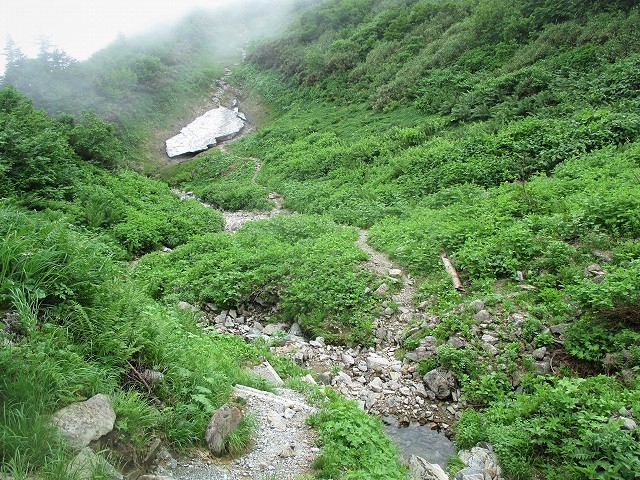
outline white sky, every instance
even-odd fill
[[[0,0],[0,55],[4,47],[7,35],[11,35],[17,44],[27,56],[35,56],[37,52],[36,40],[39,35],[49,35],[52,45],[64,50],[73,57],[80,60],[84,59],[112,42],[120,32],[128,36],[142,32],[160,24],[178,19],[197,7],[212,8],[235,0]],[[0,56],[0,72],[4,65],[4,56]]]

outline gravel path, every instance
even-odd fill
[[[158,468],[158,474],[166,475],[178,480],[241,480],[254,479],[266,480],[272,478],[280,480],[293,480],[310,473],[310,468],[320,449],[316,445],[316,433],[306,423],[306,418],[316,410],[306,403],[301,393],[288,389],[277,389],[275,394],[243,386],[236,386],[233,396],[246,401],[245,411],[257,416],[259,426],[254,445],[248,453],[234,460],[219,460],[203,450],[194,451],[190,456],[170,465],[165,464]]]

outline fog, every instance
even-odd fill
[[[3,45],[9,35],[26,55],[32,57],[36,55],[38,50],[38,37],[43,36],[48,37],[52,45],[65,51],[73,57],[79,60],[85,59],[98,50],[106,46],[122,34],[126,36],[138,34],[158,25],[176,20],[185,15],[195,8],[206,8],[211,9],[234,2],[239,0],[45,0],[4,0],[0,20],[0,41]],[[4,56],[0,60],[0,74],[4,66]]]

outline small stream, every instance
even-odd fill
[[[386,433],[395,440],[404,458],[408,458],[412,455],[420,456],[430,463],[437,464],[445,468],[448,461],[455,453],[455,449],[453,444],[444,434],[431,429],[428,425],[422,426],[416,423],[405,427],[397,427],[393,425],[389,425],[385,426]]]

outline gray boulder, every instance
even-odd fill
[[[455,476],[455,480],[485,480],[484,473],[482,469],[471,467],[466,467],[458,472]]]
[[[79,450],[113,430],[116,418],[116,415],[112,407],[110,399],[105,395],[99,394],[83,402],[74,403],[60,410],[53,415],[52,422],[60,431],[67,440],[69,445],[73,448]]]
[[[451,395],[451,390],[455,385],[455,378],[451,372],[443,368],[437,368],[424,375],[423,380],[428,389],[432,391],[438,399],[444,400]]]
[[[224,442],[229,433],[236,429],[239,425],[242,417],[242,413],[237,407],[227,404],[225,404],[213,414],[206,430],[205,436],[205,440],[211,452],[219,456],[223,450]]]

